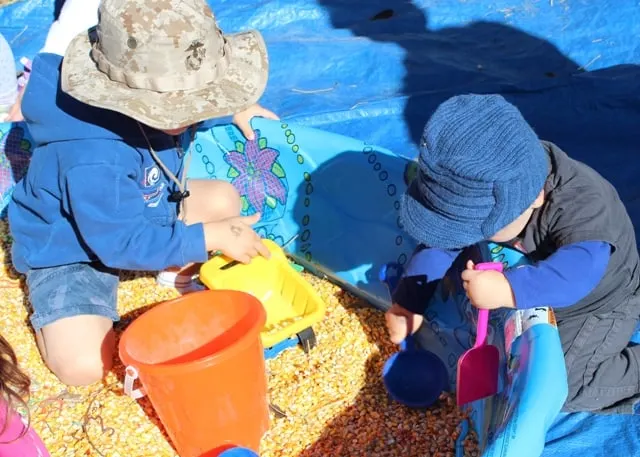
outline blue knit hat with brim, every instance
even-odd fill
[[[402,198],[401,219],[405,230],[419,242],[431,247],[446,249],[462,248],[490,238],[517,218],[528,209],[542,190],[549,171],[547,155],[539,139],[517,108],[498,95],[464,95],[451,98],[439,106],[426,125],[420,147],[419,172]]]

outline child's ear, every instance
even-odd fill
[[[544,189],[542,189],[534,201],[531,207],[534,209],[540,208],[544,203],[545,199]]]

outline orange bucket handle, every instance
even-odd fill
[[[124,389],[124,393],[135,400],[142,398],[146,395],[142,387],[135,389],[133,388],[134,382],[138,379],[139,375],[137,369],[132,366],[127,366],[125,370]]]

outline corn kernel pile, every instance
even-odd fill
[[[284,418],[272,417],[272,426],[263,439],[260,457],[396,457],[451,457],[455,455],[454,444],[463,415],[457,409],[454,398],[443,395],[438,406],[426,411],[412,411],[389,400],[380,379],[383,361],[396,350],[386,339],[382,314],[361,304],[351,296],[325,281],[305,275],[328,305],[325,319],[314,327],[318,345],[307,355],[299,347],[288,350],[267,363],[271,401],[287,414]],[[51,375],[41,361],[29,326],[23,283],[7,264],[9,243],[6,236],[6,224],[0,223],[3,244],[0,254],[5,266],[0,273],[0,290],[3,306],[0,322],[0,330],[14,347],[23,367],[34,382],[29,402],[32,423],[54,457],[176,457],[148,400],[134,401],[122,394],[123,367],[119,364],[103,383],[85,388],[66,388]],[[117,328],[119,332],[148,305],[176,297],[175,291],[157,286],[151,275],[126,275],[119,291],[119,309],[123,319]],[[475,443],[471,434],[465,445],[465,457],[478,457]]]

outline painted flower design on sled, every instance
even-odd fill
[[[285,243],[283,236],[277,235],[275,232],[277,226],[272,227],[262,226],[255,229],[256,232],[261,238],[268,239],[278,244],[281,248]]]
[[[260,136],[260,130],[255,130],[256,138],[245,143],[235,142],[235,150],[225,154],[224,159],[230,166],[228,177],[233,178],[231,182],[239,192],[243,200],[243,212],[248,211],[250,207],[256,212],[263,212],[265,206],[272,209],[276,208],[278,202],[284,206],[287,198],[287,189],[282,181],[286,176],[283,168],[277,161],[280,152],[267,146],[267,139]]]

